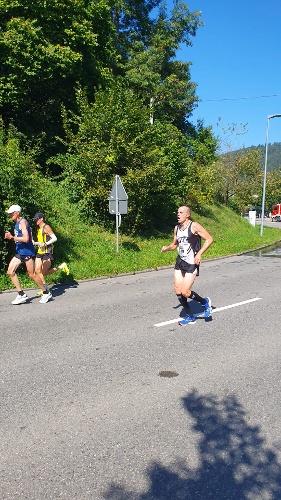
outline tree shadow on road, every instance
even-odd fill
[[[247,421],[247,416],[236,396],[229,396],[220,401],[213,395],[200,396],[195,389],[182,399],[183,405],[194,421],[192,430],[199,435],[198,453],[199,457],[199,464],[196,469],[189,468],[183,449],[183,456],[167,467],[158,462],[152,463],[146,473],[148,477],[150,486],[146,492],[140,493],[125,490],[119,486],[112,484],[103,498],[110,500],[199,500],[256,500],[260,499],[273,500],[281,500],[281,464],[275,451],[267,446],[259,427],[250,425]]]

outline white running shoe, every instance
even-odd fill
[[[25,303],[28,297],[25,293],[22,295],[18,294],[16,298],[12,302],[13,305],[17,305],[20,304]]]
[[[49,293],[43,293],[43,294],[40,300],[39,299],[39,303],[47,303],[51,298],[52,300],[52,296],[51,292],[47,292]]]
[[[43,291],[41,290],[40,289],[37,293],[38,296],[42,296],[43,295]],[[45,284],[44,283],[45,290],[49,292],[50,291],[48,286]]]

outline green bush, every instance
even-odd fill
[[[87,100],[79,94],[78,98],[79,110],[81,118],[65,117],[66,132],[68,136],[68,152],[53,159],[63,170],[63,184],[72,202],[76,203],[81,213],[87,216],[93,222],[104,224],[108,228],[112,227],[112,218],[108,212],[108,198],[115,176],[119,174],[129,197],[129,212],[124,221],[123,230],[129,234],[141,231],[150,231],[155,224],[165,227],[178,205],[186,202],[189,190],[196,177],[196,169],[191,160],[187,147],[187,139],[178,129],[169,123],[157,122],[152,126],[149,121],[149,112],[133,91],[117,84],[108,90],[96,92],[94,104],[88,104]]]

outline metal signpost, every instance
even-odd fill
[[[109,201],[109,213],[116,215],[116,251],[118,254],[118,244],[119,232],[118,230],[121,224],[121,214],[127,214],[128,210],[128,197],[124,188],[121,180],[118,174],[115,177],[115,181],[112,187],[110,195],[108,199]]]
[[[265,156],[264,174],[263,183],[262,205],[261,221],[260,230],[260,234],[262,237],[263,231],[264,219],[265,203],[266,181],[267,170],[268,150],[268,143],[269,127],[270,119],[278,117],[281,117],[281,114],[275,114],[273,115],[269,115],[267,119],[266,139]]]

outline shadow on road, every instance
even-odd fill
[[[191,391],[182,401],[184,407],[194,420],[192,431],[199,434],[200,441],[198,447],[198,452],[200,464],[196,469],[189,468],[184,454],[168,468],[157,462],[153,463],[146,472],[149,479],[150,486],[147,492],[140,494],[133,491],[127,491],[113,484],[103,497],[108,500],[175,500],[179,499],[196,500],[245,500],[254,499],[281,500],[281,465],[274,450],[267,447],[265,440],[261,435],[260,427],[248,425],[246,418],[246,413],[235,396],[229,396],[220,401],[213,395],[200,396],[197,391]]]
[[[51,290],[53,297],[56,297],[64,294],[66,290],[73,288],[77,288],[79,285],[79,283],[75,281],[74,281],[70,283],[61,283],[55,284],[51,286]]]

